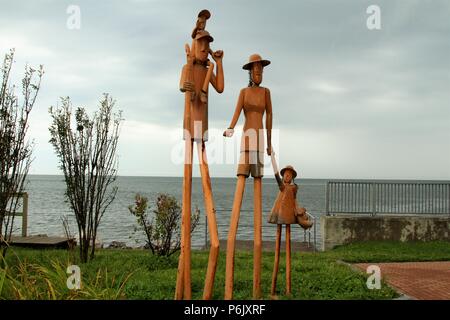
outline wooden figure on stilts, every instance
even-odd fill
[[[298,223],[302,228],[307,229],[311,227],[312,223],[306,213],[306,209],[302,207],[300,208],[296,199],[298,188],[294,181],[297,173],[292,166],[287,166],[281,170],[281,179],[275,159],[273,152],[271,158],[276,180],[280,190],[276,199],[268,223],[277,224],[275,251],[275,257],[271,289],[271,295],[275,297],[276,291],[276,285],[279,266],[280,249],[282,230],[282,226],[285,225],[286,235],[286,295],[291,295],[291,230],[290,225]]]
[[[210,240],[210,251],[203,295],[203,299],[211,299],[212,295],[219,252],[219,243],[216,217],[208,165],[207,161],[205,143],[208,139],[208,90],[210,82],[218,93],[222,93],[224,89],[224,77],[222,61],[223,51],[219,50],[214,52],[209,48],[213,38],[205,29],[206,21],[210,16],[209,10],[203,10],[199,13],[196,26],[192,33],[193,42],[191,48],[186,43],[185,47],[187,62],[183,67],[180,82],[180,90],[185,93],[184,123],[185,157],[182,202],[182,219],[181,252],[179,261],[175,295],[175,299],[191,299],[191,203],[193,144],[196,143],[200,165],[200,169]],[[208,59],[209,53],[217,65],[215,75],[213,71],[215,64]]]
[[[259,54],[254,54],[249,57],[249,62],[244,65],[242,69],[249,70],[250,79],[248,87],[241,90],[233,117],[229,128],[224,132],[224,136],[231,137],[242,110],[245,116],[244,130],[241,141],[241,151],[237,174],[238,178],[235,193],[230,226],[227,243],[226,268],[225,299],[233,299],[234,266],[235,252],[235,242],[246,178],[251,174],[254,180],[254,260],[253,283],[253,299],[261,299],[262,231],[262,187],[264,144],[264,136],[263,117],[266,113],[265,119],[267,135],[267,152],[270,156],[272,150],[271,141],[272,117],[272,106],[269,88],[260,87],[263,77],[263,68],[271,63],[270,61],[262,59]]]

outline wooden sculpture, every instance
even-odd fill
[[[233,291],[235,247],[235,242],[246,178],[251,174],[254,179],[254,260],[253,283],[253,296],[256,300],[261,297],[261,285],[262,231],[262,181],[263,171],[264,137],[263,117],[265,112],[265,118],[267,134],[267,152],[270,156],[272,150],[271,141],[272,117],[272,107],[269,89],[260,86],[263,78],[263,68],[271,63],[267,60],[263,60],[260,55],[254,54],[249,57],[249,62],[243,66],[244,70],[249,70],[250,78],[249,86],[241,90],[233,117],[229,128],[224,132],[224,136],[231,137],[241,112],[244,111],[245,121],[240,150],[240,158],[237,173],[238,178],[235,193],[227,245],[226,270],[225,299],[233,299]]]
[[[272,154],[272,162],[274,169],[276,179],[280,190],[276,199],[268,222],[273,224],[277,224],[277,228],[275,250],[275,257],[271,289],[271,294],[275,296],[276,288],[276,284],[279,265],[280,247],[282,230],[282,226],[286,225],[286,294],[291,295],[291,232],[290,225],[292,224],[299,223],[302,228],[307,229],[311,227],[312,223],[308,218],[305,207],[300,208],[296,198],[298,187],[294,182],[297,173],[292,166],[287,166],[281,170],[282,179],[279,175],[278,170],[274,156]]]
[[[181,252],[179,261],[175,295],[175,299],[191,299],[191,202],[193,143],[197,145],[204,199],[210,237],[210,251],[203,295],[203,299],[211,299],[212,295],[219,251],[219,242],[213,197],[206,154],[205,143],[208,139],[208,88],[210,82],[218,93],[222,93],[224,89],[224,77],[222,61],[223,51],[219,50],[214,52],[209,48],[213,38],[205,29],[206,21],[210,16],[209,10],[202,10],[199,14],[195,29],[192,33],[193,39],[191,49],[187,43],[185,47],[187,62],[183,67],[180,82],[180,90],[185,93],[185,102],[183,126],[184,130],[183,137],[185,141],[185,157],[182,202],[182,219]],[[213,71],[214,63],[207,58],[210,53],[216,64],[216,75]]]

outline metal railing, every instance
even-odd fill
[[[312,229],[303,229],[304,242],[308,244],[308,247],[311,247],[311,232],[313,236],[313,248],[315,252],[317,249],[317,236],[316,230],[317,224],[317,220],[315,216],[307,212],[308,217],[311,219],[312,219],[313,223]],[[306,237],[308,234],[308,241],[306,241]]]
[[[307,212],[307,214],[313,222],[313,227],[306,230],[302,228],[303,234],[303,241],[307,244],[308,248],[312,247],[315,252],[317,249],[317,230],[316,228],[317,220],[315,216]],[[209,248],[208,225],[208,221],[205,215],[204,234],[204,248]],[[254,224],[250,224],[240,223],[238,229],[239,230],[244,230],[249,228],[253,231]],[[264,224],[263,222],[262,229],[270,228],[274,230],[276,229],[270,224]],[[227,231],[230,224],[225,224],[221,223],[216,225],[219,227],[226,228]],[[216,212],[230,212],[230,210],[221,209],[217,209]],[[246,212],[253,213],[253,210],[245,210],[241,210],[241,214]],[[267,212],[267,210],[263,210],[263,212]],[[300,226],[297,227],[301,228]]]
[[[329,181],[327,185],[326,202],[326,214],[351,213],[371,214],[375,215],[379,213],[384,214],[450,214],[450,182],[363,182],[341,181]]]

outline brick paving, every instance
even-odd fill
[[[425,300],[450,300],[450,261],[439,261],[435,262],[412,262],[390,263],[360,263],[354,265],[365,272],[369,265],[376,265],[380,267],[381,275],[389,284],[400,292],[414,299]]]

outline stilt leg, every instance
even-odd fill
[[[261,299],[261,274],[262,260],[261,262],[262,254],[262,183],[261,178],[254,178],[254,262],[253,285],[253,299]]]
[[[191,226],[191,198],[192,176],[192,155],[193,143],[190,139],[186,139],[185,144],[185,158],[183,184],[182,205],[182,221],[181,252],[179,259],[177,278],[175,297],[175,299],[191,299],[191,246],[191,236],[190,232]]]
[[[182,218],[181,237],[181,250],[179,258],[178,268],[177,273],[177,277],[175,295],[175,300],[180,300],[183,298],[184,286],[184,250],[185,252],[184,245],[184,223]]]
[[[272,278],[271,295],[275,295],[276,293],[276,288],[277,276],[279,268],[280,247],[281,242],[282,226],[283,225],[279,224],[277,226],[276,240],[275,249],[275,257],[273,273]]]
[[[286,295],[290,295],[291,293],[291,240],[290,225],[286,225]]]
[[[213,197],[211,183],[208,166],[205,146],[204,142],[202,143],[197,143],[198,154],[199,154],[200,167],[206,212],[208,221],[208,227],[210,235],[210,250],[207,270],[204,288],[203,297],[204,300],[208,300],[212,298],[216,270],[219,253],[219,241],[216,217],[216,212]]]
[[[226,263],[226,270],[225,293],[225,299],[230,301],[233,297],[234,268],[235,250],[235,243],[239,220],[243,196],[245,188],[245,183],[246,177],[239,174],[236,186],[230,224],[230,228],[228,234],[227,246]]]

